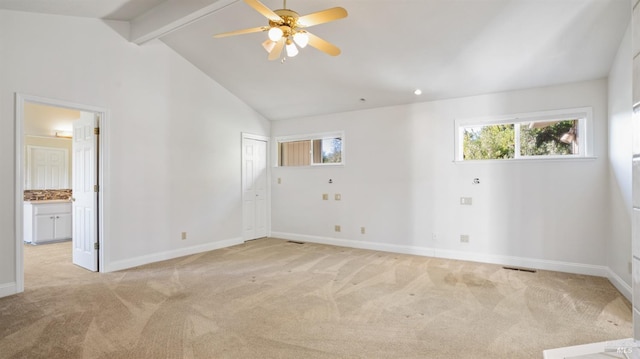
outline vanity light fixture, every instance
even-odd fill
[[[60,138],[64,138],[71,139],[72,137],[72,133],[68,131],[56,131],[55,133],[55,137]]]

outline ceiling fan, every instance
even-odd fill
[[[267,59],[272,60],[279,59],[284,47],[289,58],[298,55],[298,47],[303,48],[309,45],[332,56],[340,55],[340,49],[336,46],[321,38],[306,31],[307,27],[321,24],[347,17],[347,11],[341,7],[335,7],[301,16],[296,12],[286,7],[286,0],[283,3],[283,9],[272,10],[257,0],[243,0],[250,6],[269,20],[269,25],[233,31],[214,35],[217,38],[267,31],[269,38],[261,44],[269,54]]]

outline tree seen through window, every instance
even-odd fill
[[[539,121],[473,126],[463,127],[463,160],[510,159],[522,157],[575,155],[579,153],[578,140],[578,119],[571,120]]]

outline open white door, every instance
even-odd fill
[[[267,187],[267,141],[245,137],[242,141],[242,157],[243,169],[242,173],[243,199],[243,236],[244,240],[249,240],[268,236],[267,218],[268,214]]]
[[[97,115],[87,112],[82,112],[81,118],[74,122],[73,129],[72,161],[73,165],[72,172],[73,181],[72,185],[73,197],[73,233],[72,237],[73,251],[73,263],[92,271],[98,271],[97,206],[98,192],[97,177],[97,148],[98,136]]]

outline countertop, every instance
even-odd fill
[[[41,200],[23,201],[26,203],[38,204],[57,203],[69,203],[72,201],[69,199],[65,199],[67,200]]]

